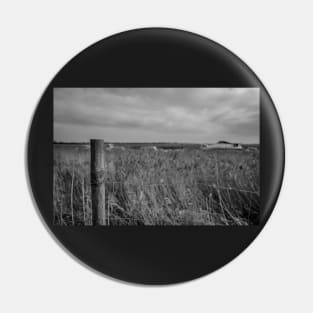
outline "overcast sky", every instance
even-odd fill
[[[111,142],[185,142],[212,143],[222,140],[246,143],[259,143],[259,88],[254,88],[54,88],[54,140],[68,142],[87,142],[90,138],[101,139]]]

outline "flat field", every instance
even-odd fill
[[[259,146],[246,146],[238,150],[229,149],[201,150],[200,145],[142,144],[117,144],[115,149],[105,150],[105,179],[107,218],[107,225],[241,225],[257,225],[260,209],[259,152]],[[88,144],[54,144],[54,170],[53,192],[54,224],[61,225],[91,225],[90,150]],[[155,145],[157,149],[150,148]]]

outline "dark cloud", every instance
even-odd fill
[[[55,88],[54,93],[54,139],[68,141],[85,141],[92,137],[101,138],[110,141],[175,141],[212,142],[222,139],[241,142],[259,142],[259,90],[255,88]]]

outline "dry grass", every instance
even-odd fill
[[[259,186],[259,149],[201,151],[200,149],[162,150],[155,151],[128,149],[106,152],[106,187],[108,219],[109,225],[250,225],[257,224],[260,207]],[[89,145],[54,145],[54,223],[60,225],[91,225],[91,198],[89,166]]]

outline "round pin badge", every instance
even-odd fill
[[[260,80],[244,62],[224,47],[202,36],[174,29],[150,28],[123,32],[100,41],[84,50],[67,63],[56,75],[45,90],[35,111],[28,136],[27,159],[29,182],[35,202],[46,226],[64,249],[86,266],[102,274],[124,281],[145,284],[170,284],[188,281],[210,273],[224,266],[245,250],[261,231],[273,211],[281,186],[284,168],[284,144],[281,126],[274,104]]]

